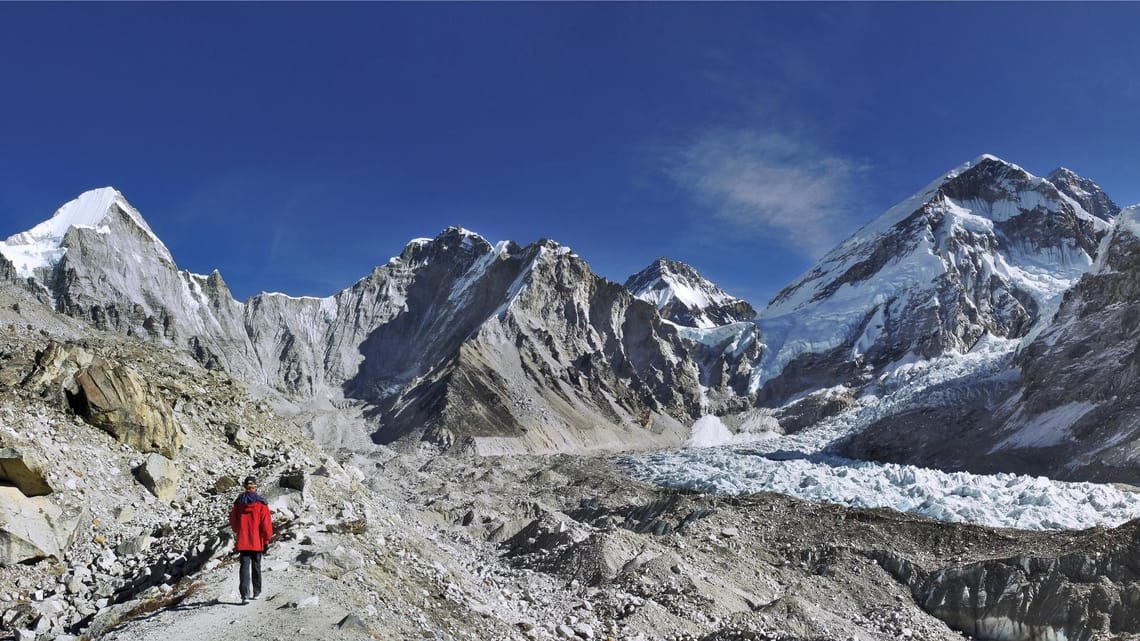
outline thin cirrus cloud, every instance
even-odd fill
[[[812,258],[817,258],[833,247],[854,229],[853,217],[859,179],[867,170],[865,163],[831,154],[810,143],[782,133],[747,130],[716,130],[699,134],[685,146],[673,150],[667,170],[669,176],[683,189],[689,192],[719,219],[739,232],[755,236],[778,236],[792,249]]]

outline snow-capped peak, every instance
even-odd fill
[[[990,154],[984,154],[941,175],[921,191],[887,211],[822,258],[809,272],[778,294],[760,316],[759,323],[770,348],[754,386],[779,375],[791,361],[801,357],[823,370],[837,371],[844,367],[870,371],[912,358],[927,359],[948,351],[965,353],[984,335],[1011,338],[1026,336],[1040,320],[1049,318],[1063,294],[1091,265],[1100,236],[1109,230],[1109,222],[1088,212],[1082,204],[1049,181]]]
[[[752,319],[756,314],[747,302],[732,296],[702,276],[692,267],[687,264],[661,257],[626,281],[625,286],[635,297],[655,305],[662,313],[663,317],[681,325],[705,328]]]
[[[0,244],[0,252],[13,263],[19,276],[23,278],[33,277],[36,269],[49,268],[59,261],[67,250],[62,245],[67,232],[73,228],[93,229],[100,233],[110,233],[109,217],[116,206],[133,224],[158,247],[161,254],[170,261],[170,256],[166,247],[150,228],[136,209],[128,202],[121,192],[112,187],[104,187],[87,191],[58,209],[51,218],[40,223],[31,229],[11,236]]]

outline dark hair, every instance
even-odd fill
[[[252,476],[248,476],[244,479],[243,483],[243,487],[244,485],[255,484],[256,486],[256,481],[254,477]]]

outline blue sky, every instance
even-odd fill
[[[1041,176],[1062,164],[1099,182],[1120,205],[1140,203],[1140,11],[1139,3],[777,4],[644,3],[0,4],[0,177],[0,237],[28,229],[85,189],[113,184],[139,208],[183,268],[206,274],[217,267],[240,299],[264,290],[326,296],[353,283],[416,237],[433,236],[449,225],[462,225],[494,241],[551,238],[571,247],[605,277],[620,281],[661,255],[688,262],[725,288],[761,305],[835,243],[939,174],[982,153],[994,153]]]

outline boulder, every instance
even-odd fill
[[[0,567],[34,561],[50,557],[60,558],[69,544],[78,523],[79,518],[66,518],[60,508],[45,497],[28,497],[15,487],[0,486]]]
[[[250,438],[248,432],[242,427],[234,423],[228,423],[225,428],[227,439],[230,445],[242,452],[248,452],[250,448]]]
[[[97,358],[87,367],[79,371],[73,378],[78,390],[73,394],[69,393],[69,403],[87,422],[108,432],[118,440],[142,452],[157,452],[169,458],[175,458],[182,445],[182,435],[174,422],[171,407],[154,384],[144,379],[125,366]]]
[[[177,495],[181,473],[174,463],[160,454],[152,453],[140,467],[136,469],[136,476],[140,483],[145,487],[161,501],[165,503],[171,502]]]
[[[228,475],[223,475],[216,480],[213,487],[213,493],[216,495],[224,494],[235,488],[239,487],[239,481]]]
[[[26,497],[44,496],[52,493],[52,489],[44,476],[42,463],[29,452],[14,448],[0,449],[0,484],[15,486]]]

